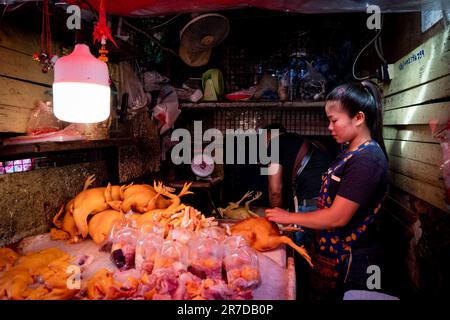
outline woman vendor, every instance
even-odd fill
[[[331,300],[342,299],[344,283],[352,262],[352,249],[357,250],[359,243],[367,243],[367,230],[373,227],[373,222],[387,191],[387,175],[388,161],[382,135],[382,111],[380,94],[376,85],[368,81],[357,83],[345,84],[336,88],[328,95],[325,109],[329,122],[329,129],[334,139],[339,143],[348,143],[347,147],[337,157],[328,170],[323,174],[318,203],[318,210],[307,213],[291,213],[277,207],[266,210],[266,216],[271,221],[283,224],[295,224],[316,230],[316,235],[311,254],[315,265],[311,278],[310,288],[314,300]]]

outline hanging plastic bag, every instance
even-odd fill
[[[172,128],[176,120],[181,112],[179,109],[178,97],[175,89],[171,86],[167,85],[162,88],[158,97],[156,106],[152,109],[153,115],[159,122],[159,131],[161,135],[168,130]]]
[[[51,102],[38,101],[36,105],[33,109],[30,115],[27,125],[27,135],[36,135],[54,132],[58,131],[63,128],[63,123],[55,117],[51,104]]]
[[[145,93],[141,82],[137,75],[136,75],[129,62],[119,62],[120,74],[120,82],[119,87],[122,95],[127,94],[128,98],[127,105],[127,110],[128,118],[132,118],[139,110],[145,108],[150,102],[149,96]]]
[[[169,84],[169,79],[155,71],[149,71],[144,73],[144,90],[147,92],[157,91],[161,90],[162,87]]]

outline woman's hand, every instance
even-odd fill
[[[291,224],[293,223],[292,219],[294,215],[287,211],[277,207],[274,208],[265,210],[266,217],[267,217],[269,221],[271,221],[282,224]]]

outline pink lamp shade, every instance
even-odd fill
[[[110,97],[109,74],[107,65],[93,56],[90,52],[89,47],[83,44],[77,44],[72,53],[57,60],[54,69],[53,98],[54,114],[58,119],[69,122],[82,123],[92,123],[104,121],[109,117],[110,111]]]

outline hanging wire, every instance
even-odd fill
[[[379,58],[383,61],[383,64],[387,64],[387,62],[385,58],[384,57],[381,44],[381,37],[378,37],[377,42],[376,40],[374,46]]]
[[[142,34],[158,45],[161,49],[170,53],[177,57],[178,57],[178,54],[171,49],[164,46],[155,36],[136,27],[124,19],[123,18],[123,23],[133,30]]]
[[[3,9],[2,14],[0,18],[0,26],[1,26],[3,19],[4,16],[7,10],[9,5],[5,5],[4,10]]]
[[[355,60],[352,67],[352,73],[354,78],[361,81],[362,80],[366,80],[370,78],[370,76],[364,77],[358,77],[355,73],[355,68],[357,61],[364,50],[375,41],[376,41],[380,34],[382,30],[383,22],[383,16],[381,13],[381,22],[380,29],[376,34],[374,38],[365,46],[364,46],[355,59]],[[378,50],[376,46],[375,47],[375,48],[378,54]],[[384,59],[383,57],[382,61]]]
[[[152,31],[158,29],[163,26],[169,23],[174,20],[180,16],[182,15],[180,14],[178,14],[173,17],[162,23],[156,26],[150,28],[146,30],[148,31]]]
[[[5,6],[0,17],[0,26],[1,26],[4,16],[6,12],[11,12],[21,7],[27,3],[25,2],[20,3],[15,5],[8,4],[5,4]]]

